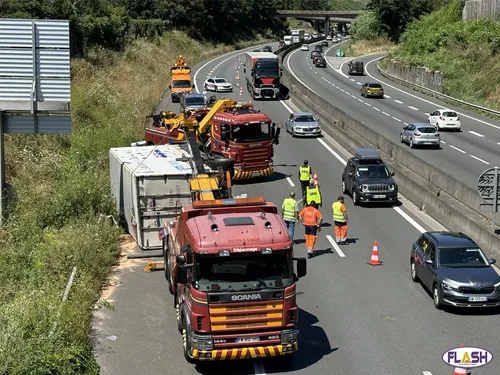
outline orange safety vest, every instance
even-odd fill
[[[317,225],[317,220],[321,218],[321,214],[318,210],[313,207],[305,207],[299,215],[304,217],[304,219],[303,224],[306,226],[310,226]]]

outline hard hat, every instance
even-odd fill
[[[304,160],[303,164],[306,165],[308,165],[308,160]]]

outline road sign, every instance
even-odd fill
[[[344,51],[342,50],[344,49],[340,49],[336,50],[336,57],[344,57],[345,55]]]
[[[480,212],[490,212],[497,213],[500,205],[500,191],[499,187],[500,183],[500,170],[496,167],[485,170],[478,179],[477,186],[477,190],[479,194],[483,201],[480,205]]]
[[[3,215],[4,170],[4,133],[71,133],[70,84],[70,47],[69,20],[11,19],[0,19],[0,48],[1,52],[0,63],[0,225]]]

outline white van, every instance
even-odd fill
[[[286,35],[284,38],[285,45],[289,46],[292,45],[292,35]]]

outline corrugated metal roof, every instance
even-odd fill
[[[70,115],[54,116],[44,115],[37,117],[38,121],[38,133],[62,133],[64,134],[71,133],[71,119]],[[35,132],[33,115],[5,115],[3,118],[4,131],[7,133],[17,133],[30,134]]]
[[[70,48],[69,29],[69,20],[47,20],[15,19],[0,19],[0,47],[17,48],[32,48],[32,24],[34,20],[36,28],[36,33],[37,47],[42,48]]]

